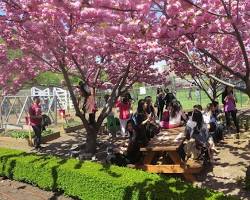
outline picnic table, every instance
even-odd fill
[[[202,165],[194,161],[188,160],[187,162],[183,162],[178,154],[178,150],[182,143],[184,139],[184,127],[180,127],[176,128],[163,130],[157,135],[152,139],[146,147],[140,148],[140,151],[143,152],[144,156],[143,164],[136,167],[146,171],[154,173],[175,173],[183,174],[186,180],[191,181],[195,181],[194,173],[198,173],[202,170]],[[168,159],[162,159],[164,155],[168,155]]]

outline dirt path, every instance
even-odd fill
[[[250,148],[249,139],[243,139],[239,140],[235,139],[226,139],[224,144],[217,145],[219,152],[215,157],[215,162],[213,168],[206,171],[199,176],[198,177],[198,181],[197,185],[207,187],[219,191],[224,192],[222,193],[233,195],[245,200],[250,200],[250,192],[245,191],[243,182],[245,178],[246,167],[250,165]]]
[[[74,199],[65,197],[61,194],[50,192],[44,191],[32,186],[28,184],[17,182],[18,181],[5,180],[1,178],[0,179],[0,199],[3,200],[72,200]]]

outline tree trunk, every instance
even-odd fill
[[[250,81],[249,79],[246,83],[246,93],[250,99]]]
[[[86,138],[86,143],[85,152],[87,153],[94,154],[96,153],[97,143],[97,136],[99,129],[96,125],[87,125],[86,130],[87,133]]]

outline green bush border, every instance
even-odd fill
[[[6,136],[18,139],[25,139],[29,138],[29,131],[27,130],[22,129],[18,130],[17,129],[14,129],[10,130],[6,130],[4,134],[2,135],[5,136]],[[42,131],[42,137],[48,136],[54,134],[52,133],[56,133],[53,130],[49,129]],[[34,130],[30,131],[32,138],[34,137],[34,132],[32,131]]]
[[[37,155],[15,150],[0,148],[0,176],[4,176],[18,181],[22,181],[36,185],[44,190],[63,191],[66,195],[85,200],[121,200],[139,199],[143,200],[147,199],[158,200],[182,200],[186,199],[203,200],[227,200],[234,199],[236,198],[226,196],[222,193],[215,192],[208,189],[197,188],[178,179],[172,178],[168,178],[138,170],[114,166],[110,166],[88,161],[79,161],[75,159],[62,159],[52,156]]]

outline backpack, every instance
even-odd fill
[[[135,114],[132,114],[131,119],[133,126],[134,127],[136,127],[138,125],[137,120],[137,113],[133,113]]]
[[[42,130],[46,130],[46,128],[44,128],[52,124],[50,117],[47,115],[43,114],[42,116],[42,120],[41,124]]]

